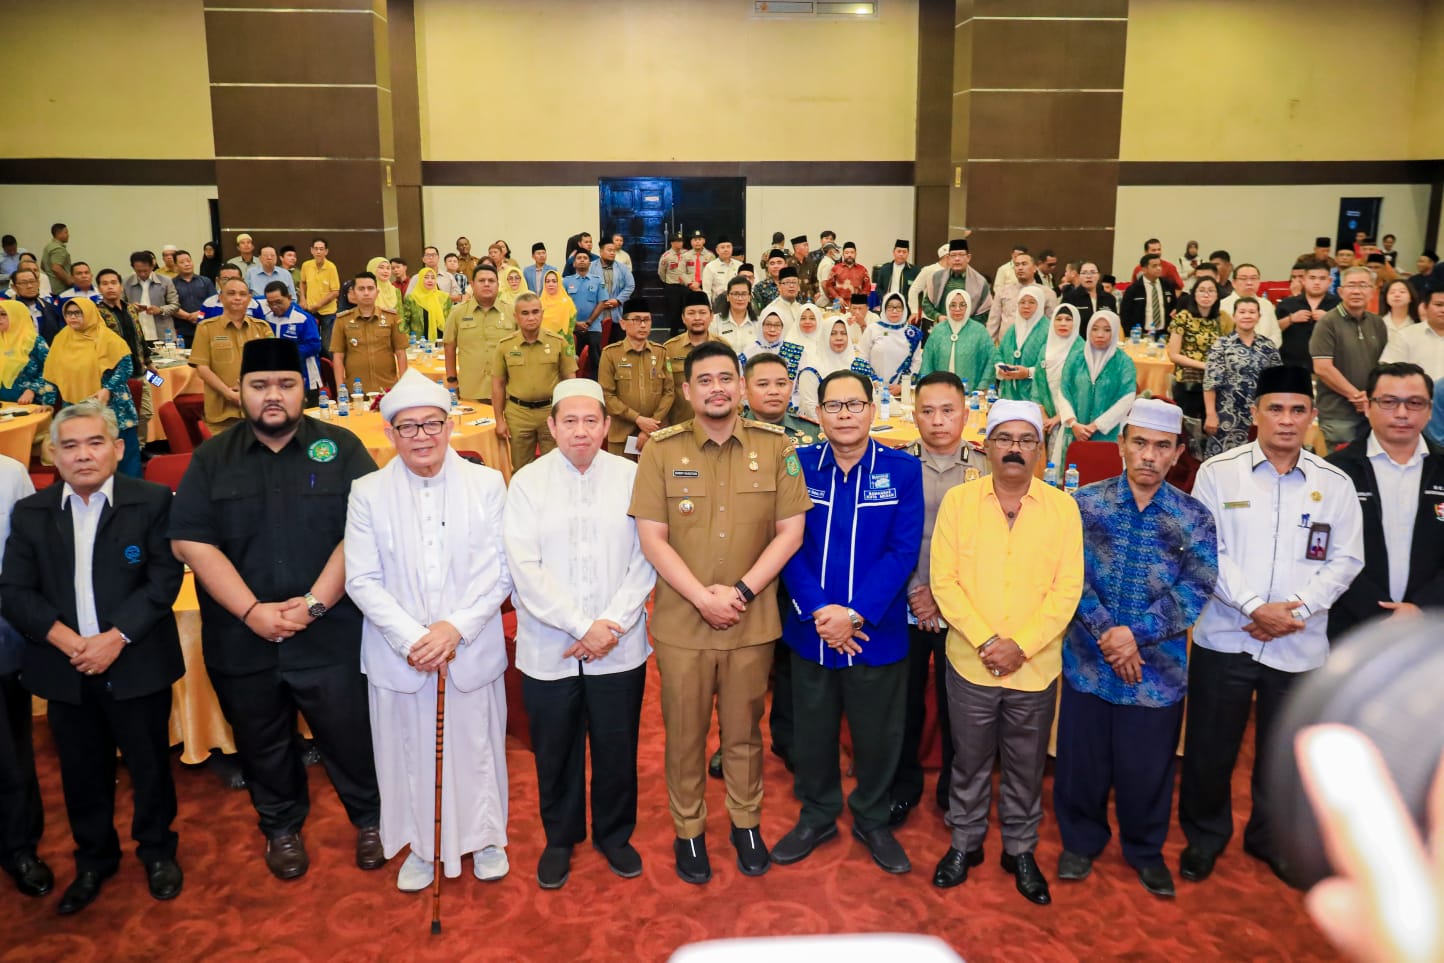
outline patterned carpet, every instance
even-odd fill
[[[641,879],[619,880],[590,847],[578,847],[569,883],[560,891],[540,891],[533,875],[542,844],[531,755],[510,740],[512,874],[501,883],[481,884],[467,871],[443,890],[444,934],[429,935],[430,894],[407,896],[393,887],[400,856],[380,872],[363,873],[353,866],[354,834],[320,767],[310,769],[313,809],[305,834],[312,861],[309,875],[288,884],[274,880],[265,869],[255,817],[245,793],[226,791],[208,771],[176,765],[181,808],[177,827],[186,889],[173,903],[157,903],[148,896],[141,867],[129,852],[130,791],[122,775],[117,821],[128,855],[95,904],[75,918],[54,915],[59,892],[74,878],[57,768],[44,720],[36,720],[47,820],[42,855],[57,872],[57,891],[41,901],[26,900],[0,876],[0,960],[261,960],[663,961],[681,944],[710,938],[831,932],[896,931],[938,935],[970,961],[1137,960],[1333,960],[1337,957],[1307,918],[1300,897],[1233,845],[1205,884],[1179,883],[1179,897],[1170,903],[1147,895],[1112,845],[1083,884],[1053,883],[1054,905],[1039,908],[1025,902],[999,867],[996,829],[986,842],[987,861],[959,888],[943,893],[930,885],[931,869],[947,848],[948,834],[936,809],[925,805],[897,835],[915,864],[912,874],[894,879],[875,867],[846,829],[801,864],[774,868],[759,880],[741,876],[729,847],[720,782],[709,782],[709,841],[715,877],[705,888],[684,884],[674,875],[662,764],[662,730],[655,670],[651,671],[643,718],[640,825],[634,841],[647,864]],[[790,828],[798,812],[786,770],[769,754],[763,832],[772,843]],[[1051,881],[1060,847],[1049,806],[1039,860]],[[1246,809],[1248,744],[1235,779],[1235,801]],[[1174,867],[1183,841],[1175,825],[1166,853]]]

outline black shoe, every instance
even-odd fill
[[[720,747],[710,758],[708,764],[708,774],[711,778],[718,779],[723,779],[722,754]]]
[[[891,803],[889,813],[888,825],[895,828],[904,825],[920,800],[920,798],[909,801],[896,800]]]
[[[1275,858],[1265,853],[1245,840],[1242,847],[1245,854],[1265,864],[1276,877],[1287,884],[1291,884],[1283,864]]]
[[[225,788],[232,790],[241,790],[247,788],[247,784],[238,761],[235,756],[228,756],[218,752],[212,752],[204,765],[212,772]]]
[[[1146,890],[1151,894],[1162,897],[1171,898],[1175,896],[1175,888],[1172,876],[1165,864],[1159,863],[1144,867],[1138,870],[1139,879]]]
[[[303,764],[307,767],[313,767],[321,763],[321,754],[314,741],[302,738],[298,736],[297,739],[299,750],[300,748]]]
[[[886,872],[893,874],[903,874],[911,871],[911,864],[905,852],[888,827],[881,827],[865,832],[854,826],[851,834],[867,847],[875,863]]]
[[[7,869],[15,881],[17,889],[24,895],[32,897],[41,897],[50,893],[54,885],[53,871],[35,854],[26,854],[16,859]]]
[[[689,839],[678,838],[674,840],[674,852],[677,874],[683,881],[698,885],[707,883],[711,878],[711,870],[705,843],[705,833]]]
[[[1180,857],[1179,870],[1181,876],[1186,880],[1192,882],[1200,882],[1208,878],[1213,871],[1218,854],[1205,851],[1199,847],[1190,845],[1186,847]]]
[[[805,859],[818,845],[838,836],[835,823],[822,828],[815,828],[799,823],[780,840],[773,849],[771,855],[772,861],[780,865],[788,865]]]
[[[737,851],[737,861],[740,872],[748,876],[759,876],[765,874],[770,866],[769,853],[758,828],[744,829],[734,825],[731,830],[730,839],[733,846]]]
[[[1091,873],[1093,860],[1091,858],[1065,849],[1059,857],[1057,875],[1060,880],[1071,881],[1080,881],[1086,879]]]
[[[63,894],[57,911],[61,915],[70,915],[76,913],[90,905],[97,898],[105,880],[114,874],[114,870],[104,874],[89,870],[81,872]]]
[[[265,851],[265,862],[271,873],[279,879],[287,880],[296,878],[306,873],[309,865],[308,857],[300,835],[296,833],[268,839]]]
[[[945,855],[936,866],[932,881],[934,886],[943,889],[955,887],[966,881],[969,869],[982,863],[985,857],[982,848],[966,853],[951,846]]]
[[[604,857],[613,873],[623,878],[634,878],[641,875],[643,866],[641,856],[629,842],[617,847],[604,848],[600,846],[595,847]]]
[[[572,846],[546,846],[540,858],[536,874],[538,883],[542,889],[553,890],[561,888],[569,878]]]
[[[182,869],[174,859],[163,859],[147,864],[146,868],[150,894],[157,900],[165,901],[175,898],[181,892],[183,881]]]
[[[1038,905],[1047,905],[1052,902],[1047,881],[1037,864],[1032,852],[1015,855],[1004,853],[999,863],[1003,869],[1015,877],[1016,887],[1021,894],[1030,901]]]

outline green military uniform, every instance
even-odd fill
[[[674,405],[676,388],[664,346],[648,341],[641,351],[632,349],[625,340],[605,347],[601,353],[597,376],[611,420],[607,441],[608,452],[624,455],[627,437],[638,433],[637,422],[638,417],[649,417],[665,423]]]
[[[719,631],[710,627],[694,606],[665,580],[658,579],[651,629],[662,688],[661,696],[666,737],[665,766],[671,812],[678,837],[691,840],[705,830],[706,744],[715,697],[722,738],[728,809],[733,825],[745,829],[758,827],[762,792],[762,748],[760,722],[774,649],[771,643],[781,635],[781,616],[777,604],[749,604],[736,625]],[[807,511],[811,506],[795,450],[782,428],[738,418],[721,446],[710,439],[697,421],[659,430],[642,451],[629,512],[634,518],[667,524],[669,543],[703,585],[733,585],[747,573],[774,538],[775,523]],[[749,586],[758,599],[770,599],[773,583]]]
[[[690,342],[688,332],[685,331],[665,342],[663,346],[674,384],[674,398],[667,420],[675,426],[693,418],[694,411],[692,405],[686,399],[682,387],[685,382],[685,361],[693,346]],[[724,339],[709,333],[707,340],[726,343]]]
[[[399,378],[397,352],[404,352],[408,346],[408,338],[401,326],[398,313],[376,307],[374,316],[362,317],[357,308],[338,314],[332,330],[330,350],[333,356],[342,360],[346,380],[351,381],[360,378],[364,390],[369,393],[390,390]]]
[[[517,330],[514,320],[504,311],[499,297],[491,308],[483,309],[478,305],[473,296],[469,295],[449,312],[443,336],[443,343],[455,346],[459,396],[465,399],[486,401],[492,394],[493,361],[500,342]]]
[[[503,338],[498,345],[490,367],[502,382],[502,399],[504,406],[504,415],[510,436],[509,442],[513,471],[536,459],[538,446],[542,455],[556,448],[556,443],[547,425],[553,391],[559,382],[577,375],[577,359],[566,339],[552,331],[540,329],[534,341],[527,341],[520,331]]]
[[[790,411],[785,412],[781,420],[777,422],[769,422],[752,411],[749,405],[744,404],[742,412],[743,418],[764,423],[774,424],[782,428],[795,446],[808,445],[825,440],[819,425],[798,417]]]

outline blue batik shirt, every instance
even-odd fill
[[[1199,617],[1218,577],[1216,528],[1212,515],[1200,502],[1165,482],[1145,509],[1139,510],[1126,477],[1122,475],[1081,488],[1076,495],[1084,529],[1085,583],[1077,611],[1066,633],[1063,655],[1064,678],[1077,691],[1120,705],[1159,707],[1175,704],[1185,696],[1187,679],[1187,632]],[[1131,628],[1143,661],[1140,684],[1125,683],[1105,660],[1097,640],[1115,624]]]

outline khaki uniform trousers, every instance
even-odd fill
[[[540,448],[540,454],[545,454],[556,447],[556,442],[547,425],[547,419],[551,412],[550,407],[540,408],[528,408],[507,400],[505,408],[505,417],[510,436],[509,445],[513,472],[534,461],[538,456],[536,449]]]

